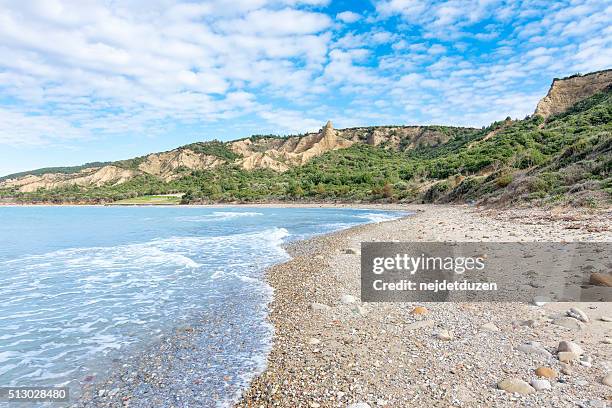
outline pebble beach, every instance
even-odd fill
[[[408,215],[401,219],[359,226],[287,245],[291,260],[268,269],[266,277],[275,294],[269,308],[269,320],[274,329],[273,344],[261,372],[245,390],[229,387],[226,394],[218,396],[219,406],[254,407],[346,407],[353,408],[396,407],[495,407],[518,406],[549,407],[607,407],[612,396],[612,303],[559,303],[539,304],[513,303],[366,303],[360,302],[360,243],[370,241],[472,241],[515,242],[612,241],[611,213],[605,210],[569,210],[547,211],[542,209],[484,210],[469,206],[389,206],[384,208],[407,211]],[[178,329],[151,348],[117,364],[112,374],[103,381],[85,384],[83,393],[74,407],[178,407],[205,406],[197,402],[204,391],[198,381],[198,365],[203,364],[198,341],[205,333],[196,324]],[[218,346],[223,347],[221,335]]]

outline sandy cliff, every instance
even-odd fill
[[[535,111],[535,115],[540,115],[546,118],[552,115],[564,112],[578,102],[593,95],[611,85],[612,85],[612,69],[582,75],[574,76],[562,79],[555,79],[552,84],[546,96],[540,100]]]

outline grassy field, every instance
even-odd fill
[[[175,195],[149,195],[127,199],[117,201],[111,204],[113,205],[175,205],[180,204],[181,198],[180,193]]]

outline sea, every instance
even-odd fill
[[[114,363],[143,350],[180,328],[195,324],[207,324],[204,315],[215,317],[203,331],[212,333],[207,360],[194,367],[217,406],[229,405],[254,376],[263,371],[273,336],[273,329],[267,320],[268,306],[274,293],[265,280],[264,269],[290,259],[282,244],[367,223],[379,222],[402,217],[404,212],[336,208],[158,207],[44,206],[0,206],[0,386],[68,386],[72,395],[78,395],[84,382],[102,378]],[[207,337],[203,336],[199,346],[207,350]],[[219,339],[212,339],[221,335],[223,347],[218,347]]]

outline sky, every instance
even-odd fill
[[[538,100],[545,95],[553,78],[612,68],[612,0],[389,0],[357,1],[310,0],[215,0],[203,1],[141,0],[71,1],[49,0],[0,0],[0,176],[29,169],[123,159],[203,140],[230,140],[255,134],[292,134],[319,129],[329,119],[338,128],[357,126],[435,124],[481,127],[506,117],[521,118],[532,113]]]

